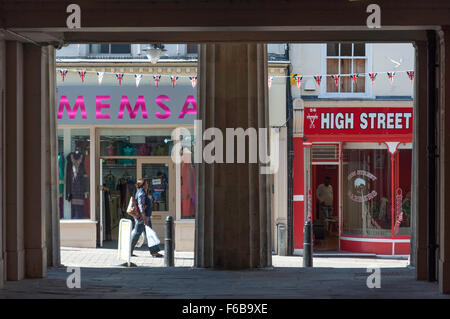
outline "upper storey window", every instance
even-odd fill
[[[362,43],[328,43],[326,46],[325,67],[327,75],[341,75],[337,78],[335,78],[328,76],[326,80],[326,93],[362,93],[366,93],[366,77],[364,73],[367,73],[367,63],[368,57],[366,44]],[[356,79],[352,78],[353,73],[357,75]]]

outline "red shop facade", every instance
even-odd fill
[[[303,248],[303,228],[306,220],[311,219],[313,223],[313,246],[315,252],[336,251],[367,253],[382,255],[410,255],[411,211],[412,118],[413,112],[412,107],[306,107],[304,111],[304,130],[303,137],[294,137],[294,252],[301,252]],[[324,211],[323,189],[327,190],[332,199]]]

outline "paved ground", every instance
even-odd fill
[[[273,256],[273,268],[248,271],[223,271],[193,268],[193,253],[176,253],[175,268],[163,268],[163,259],[151,258],[146,250],[138,250],[132,260],[138,267],[127,268],[119,266],[123,262],[116,258],[116,249],[96,249],[62,248],[62,267],[50,268],[46,279],[36,280],[29,279],[17,282],[7,282],[5,289],[0,290],[0,298],[159,298],[276,298],[450,298],[439,294],[437,284],[414,280],[414,270],[407,266],[408,260],[356,258],[314,258],[314,264],[317,268],[302,268],[302,257],[287,257]],[[81,267],[81,289],[67,289],[68,266]],[[366,268],[372,266],[381,267],[381,288],[369,289],[366,284],[369,274]]]

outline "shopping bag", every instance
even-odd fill
[[[141,234],[136,244],[137,249],[138,248],[142,247],[142,246],[145,242],[146,240],[144,234],[145,233],[141,233]]]
[[[153,229],[148,226],[145,226],[146,235],[147,239],[148,247],[151,247],[159,244],[160,242],[160,241]]]
[[[129,204],[127,209],[127,213],[132,216],[135,217],[139,216],[138,215],[138,211],[137,204],[133,196],[131,196],[130,199]]]

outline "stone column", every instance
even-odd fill
[[[4,144],[4,131],[5,101],[5,72],[0,72],[0,157],[0,181],[4,181],[4,165],[5,161]],[[6,278],[6,274],[4,264],[5,247],[4,246],[5,241],[4,240],[5,233],[4,228],[4,220],[5,208],[3,199],[4,183],[5,182],[1,182],[0,185],[0,251],[0,289],[3,288],[4,282]],[[6,66],[6,59],[5,42],[0,33],[0,70],[5,70]]]
[[[412,183],[412,210],[413,214],[411,232],[411,264],[416,267],[416,280],[426,280],[427,278],[427,210],[427,96],[428,92],[427,59],[427,44],[425,41],[415,42],[415,58],[416,72],[414,92],[413,136]]]
[[[226,163],[226,128],[256,128],[269,128],[268,115],[267,74],[267,48],[265,44],[228,44],[201,44],[199,52],[199,94],[198,117],[202,122],[203,130],[214,127],[219,129],[223,134],[223,163],[218,162],[197,164],[197,178],[198,184],[197,201],[195,266],[200,267],[226,269],[246,269],[271,266],[270,234],[270,207],[269,176],[259,173],[260,163],[249,163],[248,146],[246,141],[246,163],[237,163],[235,151],[233,163]],[[221,150],[215,149],[216,159],[221,157]],[[210,143],[201,142],[204,148]],[[213,139],[218,143],[218,138],[214,135]],[[265,138],[268,140],[268,130]]]
[[[440,54],[439,63],[440,67],[439,82],[439,109],[438,113],[439,123],[439,155],[438,162],[440,175],[438,175],[439,181],[439,215],[439,246],[438,277],[440,292],[450,294],[450,201],[449,197],[450,191],[450,79],[448,78],[450,73],[450,27],[445,27],[439,32],[440,40]]]
[[[58,198],[57,194],[58,188],[58,172],[57,161],[58,151],[56,125],[56,78],[55,51],[54,47],[50,46],[44,48],[47,52],[46,67],[46,82],[48,83],[47,96],[48,102],[45,106],[45,111],[48,117],[48,125],[46,125],[46,135],[48,140],[46,142],[46,188],[45,186],[47,207],[46,216],[46,232],[47,254],[47,260],[48,266],[57,266],[60,262],[60,251]]]
[[[24,192],[27,188],[24,184],[23,179],[24,173],[23,169],[24,165],[23,156],[23,131],[24,127],[23,118],[23,44],[13,41],[6,41],[6,61],[5,72],[7,81],[5,83],[5,146],[4,150],[5,168],[4,192],[5,196],[5,211],[6,223],[5,227],[6,235],[6,256],[7,280],[20,280],[24,278],[25,272],[24,229]]]
[[[47,253],[45,232],[46,228],[46,214],[48,207],[48,200],[46,188],[48,167],[46,161],[50,160],[47,153],[48,133],[45,126],[49,125],[48,104],[47,58],[47,48],[24,43],[24,61],[23,65],[26,72],[24,79],[24,183],[27,199],[24,203],[24,236],[25,248],[26,276],[30,278],[41,278],[45,276],[47,264]]]

